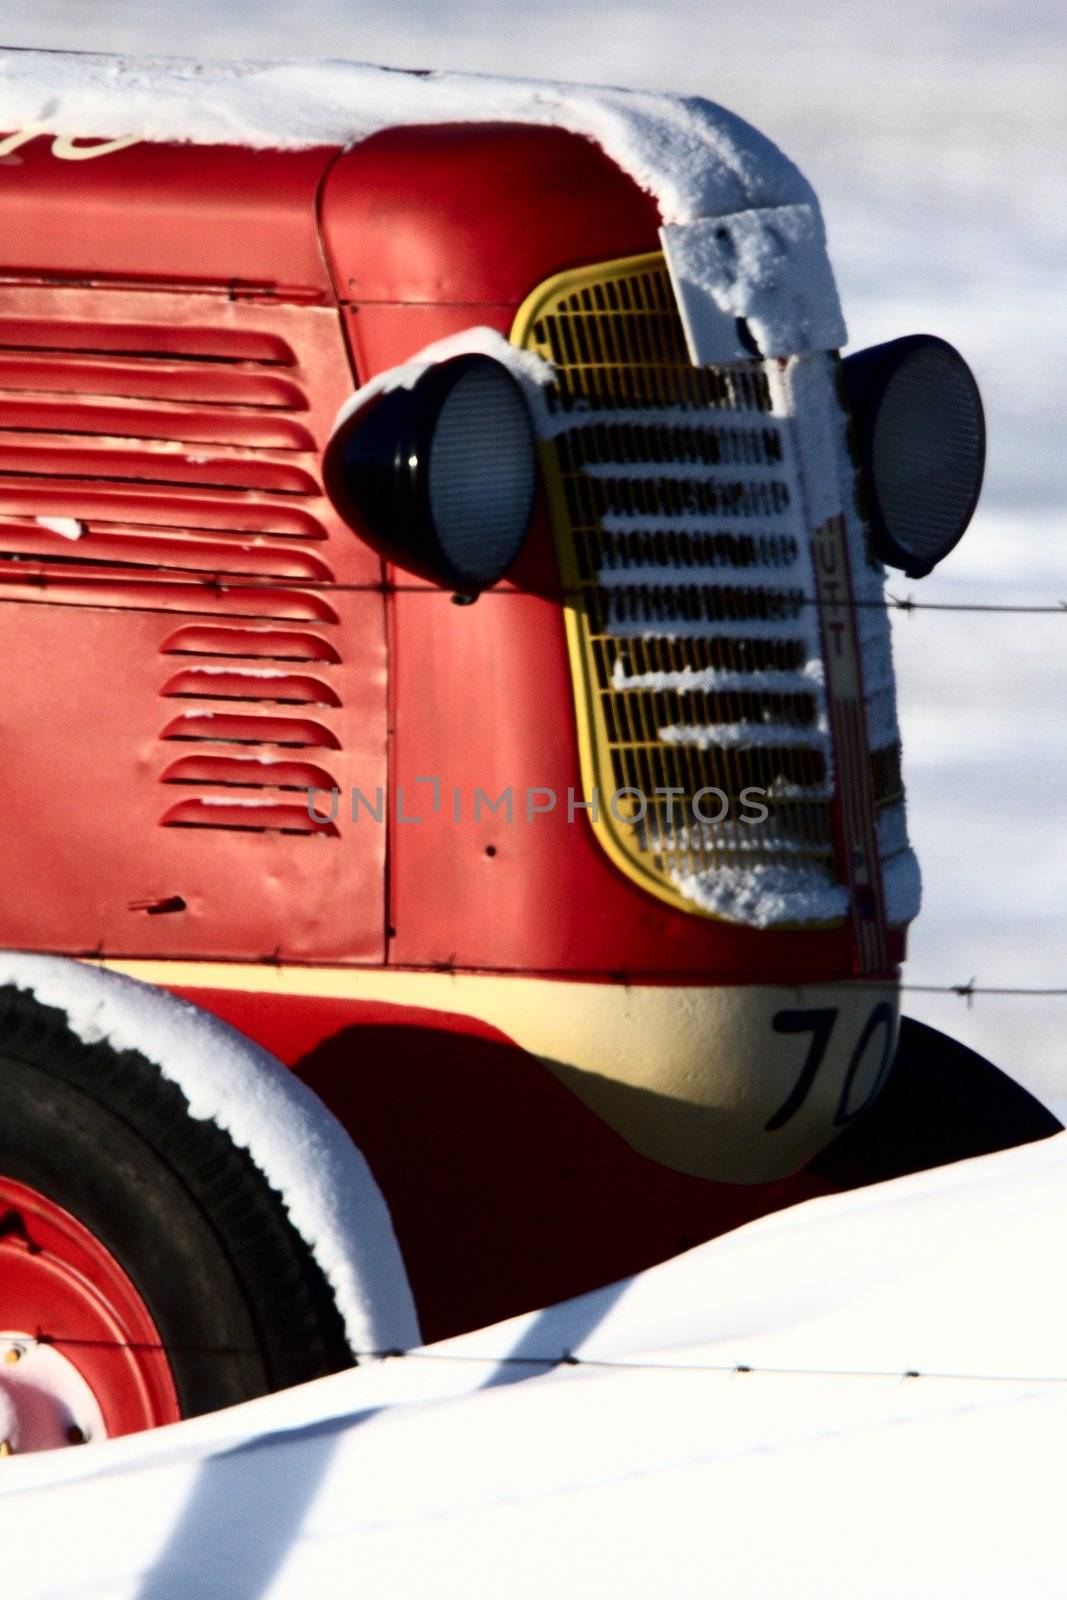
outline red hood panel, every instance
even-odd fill
[[[316,199],[321,179],[337,152],[326,147],[294,152],[142,143],[79,160],[54,154],[52,136],[43,133],[0,158],[0,224],[4,272],[46,277],[228,284],[277,285],[328,297],[331,287],[318,236]]]
[[[77,159],[56,152],[71,148],[46,133],[29,138],[0,159],[0,227],[4,241],[4,270],[15,275],[62,279],[272,286],[330,297],[332,286],[318,227],[320,185],[324,244],[340,298],[355,301],[517,305],[543,278],[577,264],[655,249],[659,217],[655,202],[618,169],[592,141],[557,129],[506,125],[461,125],[397,129],[375,135],[346,153],[323,147],[297,152],[142,143]]]
[[[657,205],[590,140],[558,129],[509,125],[408,127],[377,134],[346,153],[330,171],[324,190],[323,234],[340,298],[353,301],[517,306],[542,280],[569,267],[657,249],[659,216]]]

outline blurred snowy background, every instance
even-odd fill
[[[207,56],[333,55],[397,66],[442,67],[654,87],[709,96],[750,119],[798,161],[821,195],[853,349],[910,331],[934,331],[957,343],[976,369],[987,403],[991,450],[983,502],[971,531],[939,576],[892,589],[930,602],[1067,603],[1067,296],[1063,284],[1067,247],[1067,9],[1060,0],[689,0],[659,0],[654,8],[618,0],[399,0],[391,5],[343,0],[188,1],[177,7],[150,0],[34,0],[33,6],[0,0],[0,42],[7,45]],[[913,931],[907,982],[1067,988],[1067,617],[923,613],[894,617],[912,831],[925,872],[925,908]],[[956,996],[910,995],[909,1012],[964,1039],[1067,1113],[1067,998],[979,997],[970,1009]]]

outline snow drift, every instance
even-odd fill
[[[867,1600],[1053,1593],[1062,1556],[1062,1478],[1067,1465],[1067,1375],[1061,1335],[1067,1312],[1067,1134],[1047,1141],[780,1212],[635,1278],[544,1312],[147,1435],[0,1463],[0,1527],[8,1586],[24,1600],[92,1592],[95,1600],[286,1600],[337,1593],[340,1572],[361,1597],[417,1595],[543,1600],[544,1594],[699,1597],[721,1590],[735,1597],[861,1595]]]

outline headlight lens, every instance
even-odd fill
[[[478,588],[493,584],[513,564],[528,523],[535,484],[535,456],[529,415],[520,391],[502,367],[488,360],[462,373],[443,399],[430,445],[428,487],[429,510],[442,549],[452,569]]]
[[[465,355],[427,368],[412,387],[385,391],[344,421],[328,447],[325,462],[326,490],[344,518],[388,559],[431,580],[473,594],[497,582],[513,564],[527,532],[536,484],[536,452],[528,408],[516,381],[502,364],[482,355]]]
[[[969,524],[980,493],[985,459],[984,415],[977,384],[966,362],[950,344],[928,335],[915,335],[866,350],[848,358],[843,365],[856,429],[874,536],[881,559],[915,577],[925,576],[957,544]]]

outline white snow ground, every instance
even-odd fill
[[[7,1593],[34,1600],[302,1600],[323,1597],[544,1600],[545,1595],[763,1600],[777,1592],[800,1600],[1044,1596],[1061,1592],[1063,1480],[1067,1469],[1067,1274],[1067,1133],[1044,1143],[782,1212],[624,1283],[564,1306],[172,1428],[91,1448],[5,1460],[0,1471],[0,1536]],[[589,1365],[550,1365],[568,1353]]]

